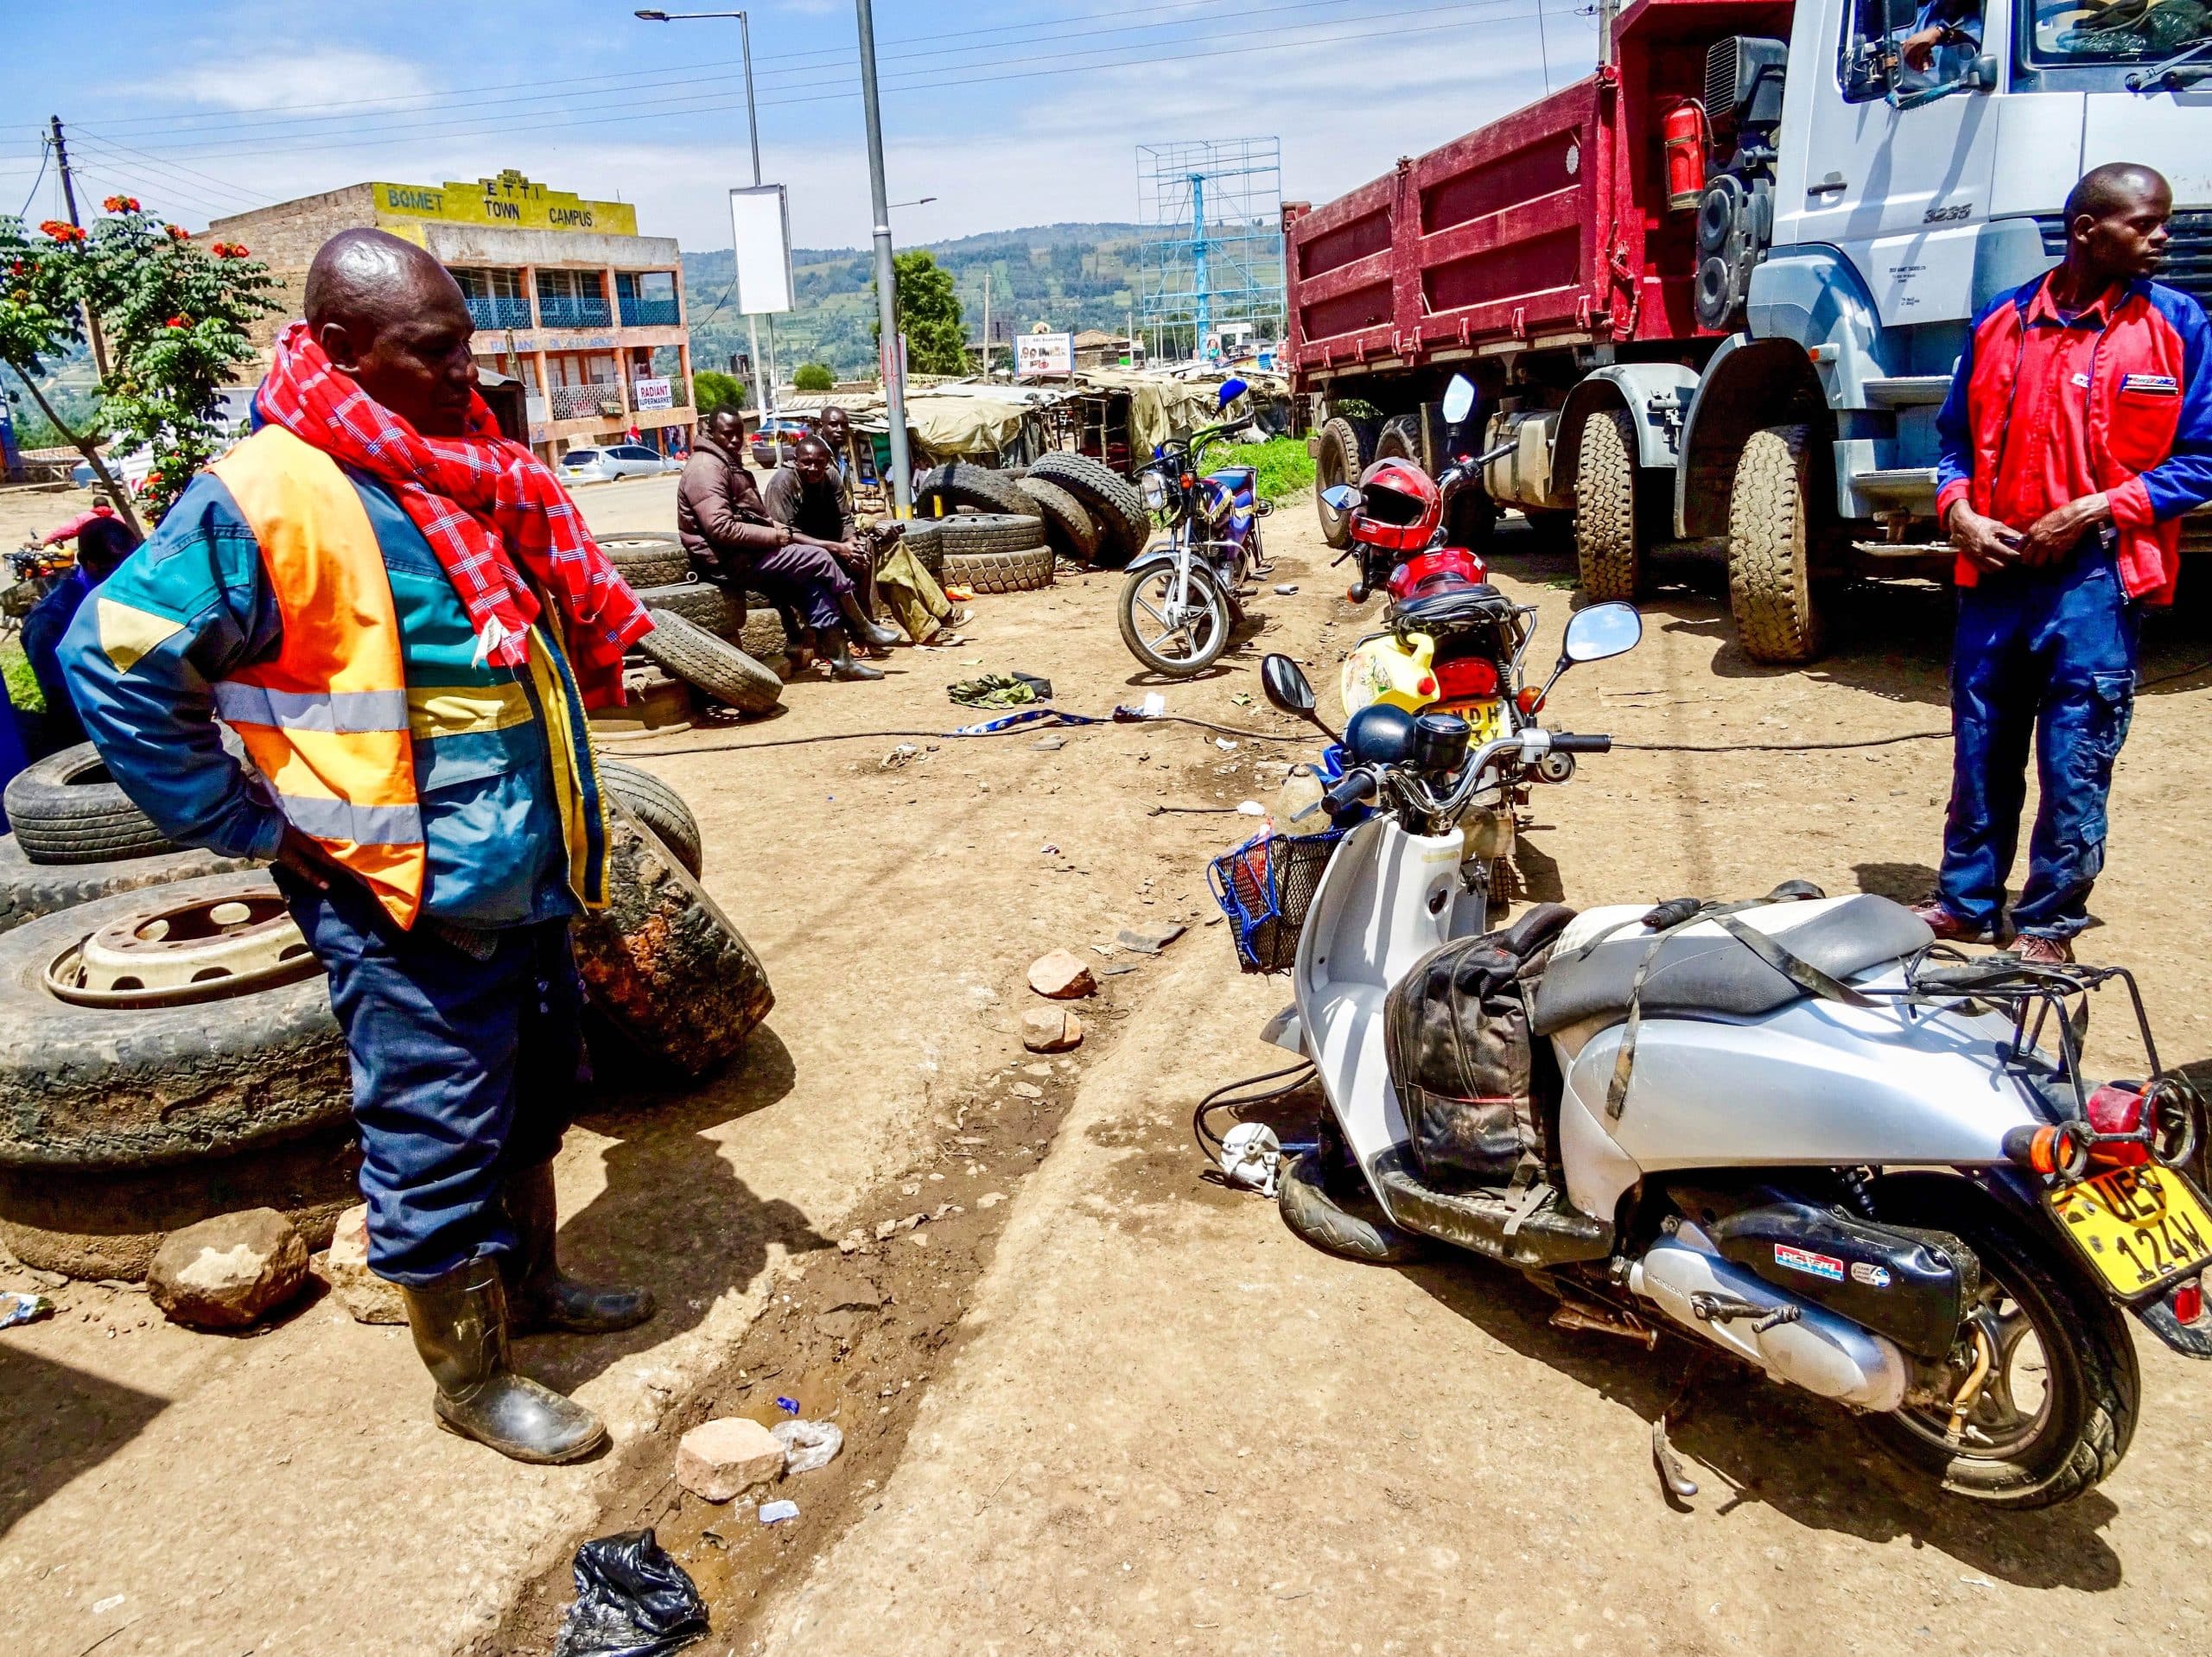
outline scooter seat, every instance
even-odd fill
[[[1447,576],[1434,579],[1450,583],[1436,590],[1419,591],[1394,605],[1390,613],[1391,624],[1414,631],[1448,630],[1486,619],[1510,608],[1510,601],[1488,583],[1469,583],[1461,579]]]
[[[1808,993],[1710,919],[1685,928],[1658,942],[1639,997],[1644,1017],[1750,1018],[1776,1010]],[[1631,905],[1585,911],[1561,936],[1532,998],[1531,1023],[1537,1034],[1548,1035],[1593,1018],[1625,1019],[1637,973],[1654,950],[1653,932],[1639,922],[1647,910]],[[1934,940],[1930,930],[1909,909],[1879,895],[1859,894],[1838,898],[1780,903],[1740,911],[1733,917],[1834,979],[1844,981],[1924,948]]]

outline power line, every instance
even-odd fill
[[[26,217],[35,197],[37,190],[46,174],[48,160],[50,156],[50,144],[42,144],[39,171],[26,195],[23,206],[16,216],[20,220]]]
[[[141,165],[188,180],[197,180],[236,200],[257,205],[263,200],[261,195],[240,185],[178,162],[169,162],[104,136],[100,132],[79,127],[76,130],[80,141],[91,143],[96,153],[107,153],[120,162],[126,156]]]

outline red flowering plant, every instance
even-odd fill
[[[137,199],[117,194],[103,203],[108,215],[85,230],[62,221],[47,220],[32,236],[16,219],[0,220],[0,359],[15,371],[48,418],[87,459],[118,511],[137,527],[132,505],[99,454],[105,441],[123,451],[146,446],[154,461],[141,500],[156,520],[232,434],[215,426],[220,388],[240,379],[254,357],[245,325],[275,309],[273,278],[236,243],[201,247],[184,230],[143,212]],[[54,407],[44,382],[62,362],[79,354],[86,343],[81,316],[88,309],[99,321],[109,359],[89,416],[67,422]]]

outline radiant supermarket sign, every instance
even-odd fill
[[[553,191],[512,168],[469,184],[452,181],[441,187],[381,182],[371,185],[378,219],[423,219],[493,226],[627,235],[637,235],[635,207],[625,203],[588,200],[565,192]]]

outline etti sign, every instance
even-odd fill
[[[530,180],[518,170],[511,169],[471,184],[452,181],[441,187],[378,181],[370,185],[378,220],[430,220],[493,226],[633,236],[638,234],[634,206],[625,203],[588,200]]]

